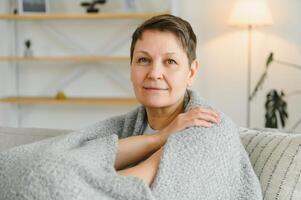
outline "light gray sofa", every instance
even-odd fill
[[[274,129],[248,129],[241,127],[240,132],[242,143],[248,153],[255,172],[260,180],[264,199],[269,200],[301,200],[301,134],[285,132]],[[47,138],[69,133],[73,130],[49,129],[27,128],[16,128],[0,127],[0,151],[20,145],[30,143]]]

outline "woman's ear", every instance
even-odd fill
[[[188,87],[191,87],[196,76],[199,68],[199,62],[195,59],[191,64],[190,68],[189,71],[190,69],[188,80],[188,84],[187,82]]]

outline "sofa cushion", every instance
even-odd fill
[[[4,127],[0,127],[0,151],[17,146],[22,144],[26,144],[30,143],[51,137],[56,136],[70,132],[72,131],[70,130],[55,129],[37,128],[18,128]]]
[[[275,130],[245,129],[241,129],[241,138],[246,150],[248,153],[255,172],[259,179],[261,184],[263,195],[266,200],[272,199],[285,200],[301,200],[301,180],[300,176],[301,172],[301,134],[291,134],[282,132]]]

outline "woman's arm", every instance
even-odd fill
[[[184,129],[188,127],[195,126],[211,127],[213,124],[211,123],[218,123],[220,119],[218,114],[210,110],[203,108],[195,108],[185,113],[179,114],[168,126],[156,133],[149,135],[132,136],[127,138],[121,139],[118,141],[117,154],[114,167],[117,171],[123,169],[129,165],[137,162],[143,160],[147,156],[151,154],[157,150],[164,145],[166,141],[170,134],[175,133]]]
[[[160,161],[160,157],[162,153],[163,147],[162,147],[154,153],[147,159],[137,165],[133,167],[118,171],[117,172],[119,175],[124,176],[135,176],[140,178],[145,181],[148,185],[151,185],[156,175]]]
[[[156,134],[149,135],[145,135],[133,136],[121,139],[118,142],[117,153],[115,163],[115,169],[118,170],[122,169],[128,166],[129,165],[139,161],[143,159],[148,155],[152,154],[162,146],[164,141],[162,139],[159,134],[154,133]]]

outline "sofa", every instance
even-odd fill
[[[254,170],[260,181],[264,199],[269,200],[301,200],[301,194],[301,133],[286,132],[276,129],[250,129],[241,127],[239,128],[241,140],[248,154]],[[0,127],[0,152],[19,145],[26,144],[71,132],[73,130],[53,129],[31,128],[20,128]]]

